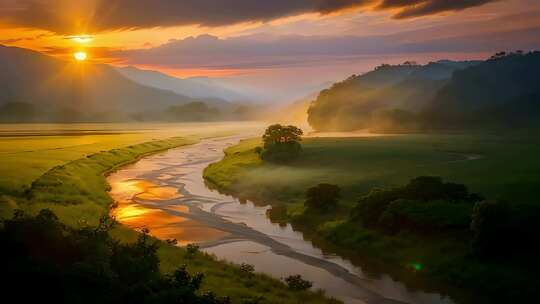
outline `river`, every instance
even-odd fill
[[[266,273],[279,279],[296,273],[313,282],[314,288],[324,289],[328,295],[339,299],[346,303],[414,303],[423,304],[432,303],[451,304],[452,300],[439,294],[410,291],[401,283],[384,274],[375,276],[367,274],[347,260],[335,255],[325,254],[310,242],[303,239],[302,233],[293,230],[290,225],[281,226],[270,222],[266,215],[267,207],[256,206],[250,202],[241,202],[233,197],[221,194],[206,187],[202,175],[204,167],[223,158],[223,149],[238,142],[247,135],[203,140],[197,144],[173,149],[144,158],[109,175],[107,179],[111,186],[111,195],[118,205],[113,212],[118,221],[134,229],[149,228],[152,235],[162,239],[177,239],[179,244],[198,243],[201,249],[222,259],[237,263],[245,262],[255,266],[256,271]]]

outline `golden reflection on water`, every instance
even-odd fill
[[[122,204],[122,206],[115,209],[113,212],[114,215],[117,220],[122,222],[128,221],[134,218],[136,219],[147,213],[151,211],[150,209],[141,206],[130,204]]]
[[[110,184],[112,188],[110,192],[111,196],[118,202],[131,201],[135,197],[146,200],[170,200],[178,198],[182,196],[177,190],[176,188],[170,187],[161,187],[151,182],[143,180],[123,180],[121,181],[114,181]]]
[[[111,195],[118,205],[111,213],[119,222],[133,229],[149,228],[150,234],[160,239],[176,239],[180,245],[218,240],[228,235],[228,233],[208,227],[201,223],[184,217],[170,214],[161,209],[145,207],[132,201],[134,197],[145,200],[157,202],[156,205],[161,201],[174,199],[182,196],[174,187],[161,187],[151,182],[143,180],[117,180],[111,179]],[[171,210],[185,213],[189,213],[189,207],[180,205],[166,207]]]
[[[178,193],[177,189],[172,187],[160,187],[154,186],[152,187],[147,187],[144,192],[137,195],[135,196],[138,198],[146,200],[169,200],[178,198],[182,196],[180,193]]]

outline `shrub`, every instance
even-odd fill
[[[399,198],[401,193],[400,189],[391,189],[387,190],[375,189],[370,191],[367,195],[361,197],[356,207],[351,212],[352,220],[359,221],[366,227],[375,227],[379,218],[389,204]]]
[[[307,290],[312,287],[312,282],[303,279],[301,275],[291,275],[284,279],[289,289],[296,291],[302,291]]]
[[[309,188],[306,192],[306,197],[305,206],[310,210],[314,210],[319,212],[323,212],[331,210],[336,208],[338,201],[341,197],[340,193],[341,189],[336,185],[322,183],[316,186]]]
[[[240,266],[240,269],[244,275],[245,275],[249,278],[253,277],[255,270],[254,266],[250,264],[244,263],[243,262]]]
[[[186,249],[186,256],[188,257],[192,257],[196,255],[196,254],[200,252],[200,247],[198,245],[194,244],[187,244]]]
[[[380,228],[389,233],[396,233],[404,229],[426,233],[437,230],[448,229],[463,229],[469,226],[473,203],[483,199],[480,195],[470,193],[465,185],[453,183],[445,183],[440,177],[422,176],[411,180],[406,186],[383,190],[373,190],[367,195],[361,197],[357,205],[351,212],[351,220],[359,222],[366,228]]]
[[[472,206],[467,203],[454,203],[443,201],[425,202],[410,200],[399,199],[392,202],[381,215],[378,221],[378,226],[390,234],[395,234],[403,230],[407,230],[424,233],[430,233],[450,229],[467,229],[470,224],[470,217]]]

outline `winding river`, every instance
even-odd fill
[[[270,222],[266,216],[267,207],[258,207],[249,202],[242,203],[233,197],[220,194],[207,188],[202,177],[202,172],[206,166],[221,159],[223,149],[250,135],[206,139],[197,144],[174,149],[147,157],[110,175],[108,181],[112,188],[110,194],[119,205],[113,212],[119,222],[135,229],[147,227],[154,236],[163,239],[177,239],[179,244],[198,243],[204,251],[214,254],[219,258],[238,263],[246,262],[255,266],[256,271],[267,273],[279,279],[292,274],[299,274],[314,283],[314,288],[324,289],[328,295],[335,297],[346,303],[416,303],[420,304],[435,303],[453,303],[450,299],[437,294],[409,291],[402,283],[395,281],[387,275],[370,276],[347,260],[338,256],[325,254],[309,242],[304,240],[302,233],[294,231],[290,225],[282,226]]]

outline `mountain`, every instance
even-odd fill
[[[170,76],[160,72],[140,69],[131,66],[127,67],[116,68],[123,76],[137,83],[161,89],[169,90],[179,94],[188,96],[194,98],[214,99],[219,100],[236,101],[240,101],[247,98],[238,93],[220,86],[207,79],[201,78],[186,78],[184,79]]]
[[[386,124],[396,116],[403,118],[409,116],[408,112],[418,112],[433,100],[439,89],[445,85],[456,71],[478,64],[476,61],[467,61],[461,62],[442,60],[424,65],[409,62],[399,65],[393,65],[383,64],[372,71],[362,75],[354,75],[343,81],[333,85],[329,89],[321,91],[317,98],[312,102],[308,111],[308,121],[313,128],[318,131],[349,131],[370,128],[375,129],[391,127]]]
[[[514,127],[527,126],[540,123],[540,51],[526,53],[520,52],[506,54],[500,53],[488,60],[477,65],[455,72],[452,77],[438,92],[433,101],[422,113],[422,118],[428,128],[452,128],[501,126]]]
[[[105,65],[64,61],[47,56],[40,53],[20,48],[0,46],[0,81],[2,88],[0,95],[0,105],[20,113],[20,109],[25,109],[24,113],[36,112],[35,116],[37,120],[57,121],[100,121],[123,120],[143,116],[152,119],[159,119],[161,111],[166,111],[169,107],[191,103],[205,101],[182,95],[166,90],[149,87],[134,82],[123,76],[112,67]],[[29,110],[29,105],[34,110]]]

